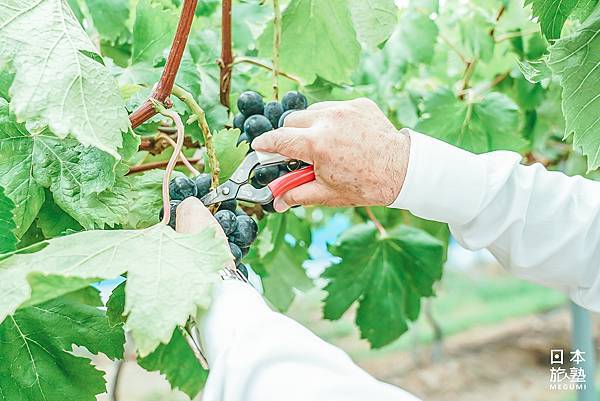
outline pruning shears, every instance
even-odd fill
[[[250,180],[255,169],[260,166],[266,166],[287,164],[288,166],[293,165],[297,165],[301,162],[276,153],[271,153],[254,151],[249,153],[228,180],[214,189],[200,199],[206,206],[234,199],[264,205],[268,204],[274,199],[280,196],[291,189],[315,180],[315,175],[313,166],[311,165],[297,169],[278,178],[273,181],[265,187],[258,189],[251,185]]]

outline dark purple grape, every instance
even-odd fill
[[[197,195],[197,189],[194,181],[184,176],[178,176],[170,180],[169,187],[169,191],[170,199],[177,200],[183,200],[189,197]]]

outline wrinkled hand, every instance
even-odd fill
[[[400,192],[407,171],[410,143],[410,138],[396,129],[373,101],[362,98],[349,101],[316,103],[312,105],[306,110],[292,113],[286,118],[284,127],[262,135],[253,141],[253,148],[258,151],[275,152],[294,159],[298,159],[314,165],[316,181],[294,188],[274,201],[275,210],[282,212],[294,205],[353,206],[389,205],[394,201]]]

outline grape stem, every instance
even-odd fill
[[[281,26],[281,13],[279,0],[273,0],[274,15],[273,26],[274,24],[273,47],[272,56],[273,66],[272,70],[273,76],[273,96],[275,100],[279,100],[279,80],[280,58],[281,36],[282,27]]]
[[[198,344],[189,331],[185,328],[179,327],[180,332],[186,341],[188,345],[194,354],[194,355],[204,369],[207,370],[209,369],[207,360],[202,353]]]
[[[230,107],[230,99],[231,81],[233,57],[232,30],[232,0],[223,0],[222,3],[221,30],[221,57],[218,61],[220,69],[220,98],[221,104],[225,106],[229,111]]]
[[[243,63],[246,63],[254,65],[270,71],[274,71],[274,67],[267,64],[255,58],[249,57],[236,57],[232,65]],[[295,82],[300,85],[302,84],[301,80],[297,77],[288,73],[282,71],[278,71],[278,75],[286,78],[290,80]]]
[[[179,160],[183,163],[193,176],[197,176],[201,173],[196,169],[193,166],[190,162],[186,157],[183,152],[180,152],[179,156]],[[159,138],[161,138],[165,140],[174,148],[176,147],[176,142],[167,135],[163,134],[159,134]]]
[[[173,87],[172,94],[184,102],[193,114],[190,120],[196,119],[203,134],[208,162],[211,172],[211,186],[213,189],[219,187],[219,181],[220,169],[219,162],[214,144],[213,137],[207,122],[205,112],[190,93],[175,84]],[[210,206],[213,209],[218,208],[218,204]],[[188,121],[189,124],[192,121]]]
[[[179,21],[169,54],[159,82],[155,87],[150,98],[131,114],[129,118],[133,129],[137,127],[158,113],[157,112],[152,100],[167,104],[169,95],[173,86],[181,61],[184,52],[194,16],[195,11],[197,4],[197,0],[184,0]]]
[[[163,224],[168,225],[171,217],[170,208],[169,184],[172,173],[177,163],[177,160],[183,147],[184,139],[184,127],[180,115],[175,111],[166,109],[163,104],[154,99],[150,99],[151,102],[157,113],[159,113],[171,119],[177,128],[177,139],[173,153],[170,158],[166,167],[162,185],[163,208],[164,212],[162,222]]]
[[[387,233],[384,227],[381,223],[376,217],[370,207],[366,207],[364,208],[366,212],[366,213],[369,218],[374,224],[380,234],[381,237],[383,238],[387,237]]]
[[[130,175],[145,172],[151,170],[162,168],[166,168],[168,161],[162,162],[156,162],[148,163],[130,167],[129,171],[128,171],[127,175]],[[188,159],[189,163],[196,164],[201,163],[203,160],[202,156]],[[182,166],[183,162],[179,159],[176,164],[178,166]]]

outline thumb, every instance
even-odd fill
[[[198,198],[192,197],[188,197],[177,207],[176,216],[176,228],[177,232],[188,234],[194,234],[202,231],[209,227],[214,229],[217,237],[225,240],[227,238],[220,225],[210,212]]]
[[[278,153],[289,158],[301,160],[308,163],[313,163],[312,146],[311,140],[306,129],[289,127],[284,127],[273,131],[267,132],[252,140],[252,148],[257,151],[269,152],[274,153]]]
[[[281,213],[287,211],[291,206],[302,205],[311,205],[328,204],[331,199],[335,196],[334,191],[328,187],[316,181],[313,181],[292,189],[274,200],[274,204],[273,205],[276,211]]]

